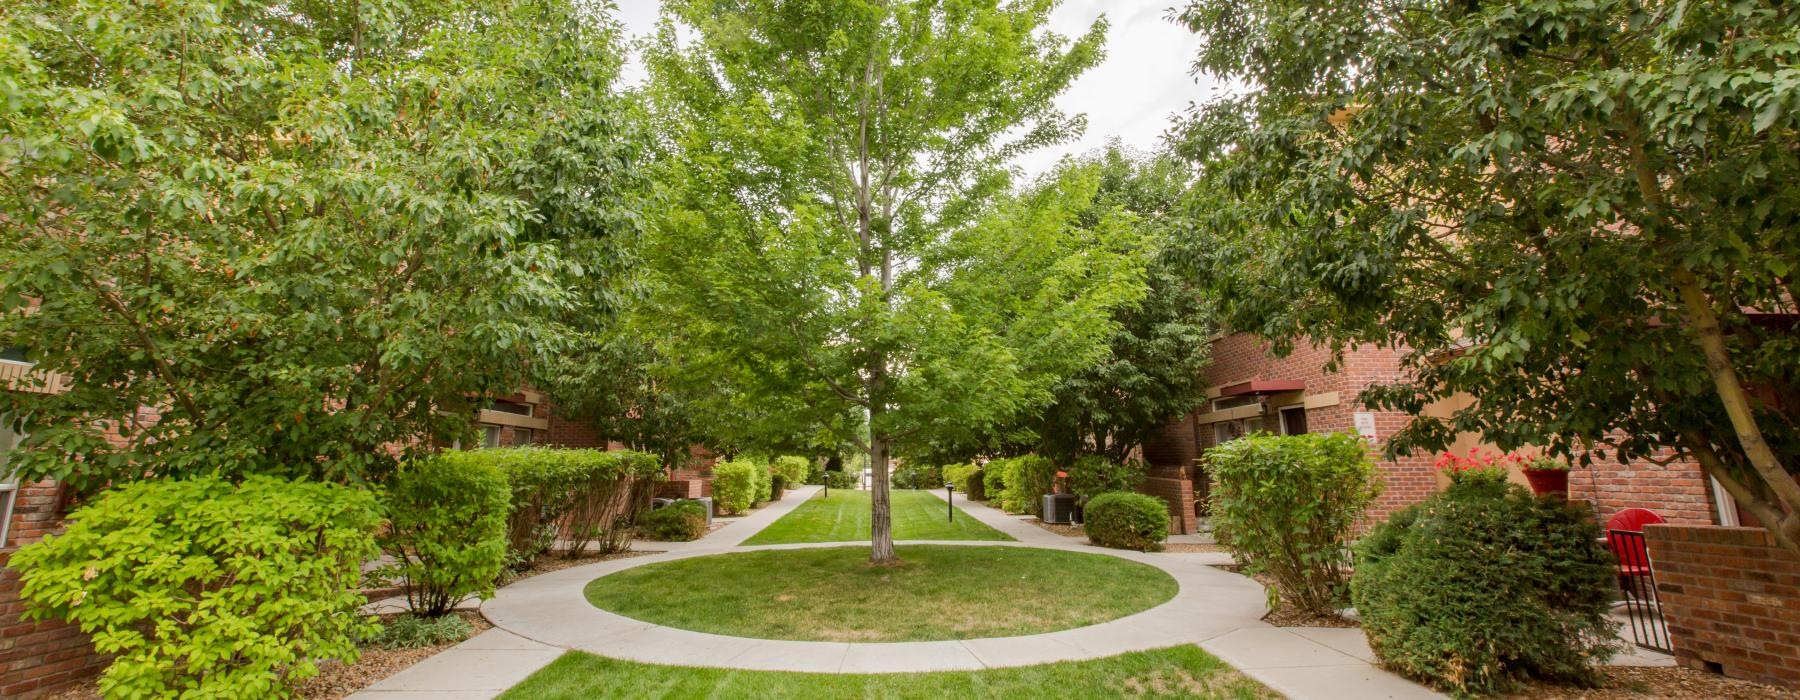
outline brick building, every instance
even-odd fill
[[[1210,403],[1199,411],[1167,422],[1158,438],[1143,445],[1144,458],[1153,466],[1145,491],[1169,500],[1179,531],[1189,532],[1204,509],[1209,482],[1195,460],[1203,451],[1219,443],[1255,431],[1289,434],[1311,432],[1355,432],[1369,438],[1385,483],[1384,493],[1368,515],[1379,519],[1440,489],[1447,481],[1433,469],[1434,455],[1420,454],[1386,460],[1380,453],[1385,441],[1415,416],[1401,412],[1372,410],[1361,405],[1357,397],[1369,386],[1399,380],[1403,350],[1363,347],[1348,351],[1336,371],[1324,371],[1332,357],[1329,348],[1301,345],[1286,357],[1275,357],[1266,342],[1242,333],[1214,338],[1208,370]],[[1691,462],[1664,464],[1637,462],[1628,464],[1607,463],[1573,469],[1570,479],[1570,498],[1594,502],[1598,512],[1607,515],[1630,506],[1655,510],[1673,523],[1695,525],[1738,524],[1736,507],[1718,508],[1717,502],[1731,503]],[[1427,414],[1447,416],[1466,403],[1450,400],[1428,408]],[[1467,436],[1451,447],[1459,453],[1481,445],[1476,436]],[[1523,475],[1513,475],[1523,485]]]

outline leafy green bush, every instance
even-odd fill
[[[774,501],[780,500],[783,496],[788,487],[785,475],[778,473],[773,473],[771,477],[769,500]]]
[[[757,500],[759,481],[757,474],[764,471],[762,467],[747,460],[738,459],[720,462],[713,467],[713,496],[721,512],[727,514],[738,514],[748,511]]]
[[[705,503],[697,500],[680,500],[659,509],[648,511],[639,517],[639,530],[649,539],[660,541],[682,542],[696,540],[707,532],[707,516]]]
[[[988,461],[982,469],[983,489],[983,500],[996,501],[995,505],[1000,505],[996,503],[1007,490],[1007,480],[1011,472],[1011,464],[1014,458],[1002,458]]]
[[[1351,592],[1373,650],[1389,668],[1462,695],[1505,692],[1522,676],[1586,684],[1594,682],[1594,666],[1614,653],[1614,627],[1607,617],[1614,584],[1611,555],[1598,542],[1601,533],[1588,508],[1558,499],[1537,499],[1520,486],[1478,479],[1455,483],[1442,494],[1399,512],[1360,541]]]
[[[964,493],[967,498],[977,500],[982,500],[985,494],[982,481],[983,474],[980,468],[972,464],[965,463],[946,466],[942,468],[942,476],[945,482],[953,484]]]
[[[381,525],[375,495],[333,484],[253,475],[238,485],[214,477],[141,481],[103,492],[73,514],[66,532],[19,549],[8,563],[22,572],[22,597],[32,604],[26,616],[67,620],[91,636],[94,649],[113,658],[99,682],[106,697],[286,697],[296,681],[316,675],[321,659],[356,660],[359,642],[376,632],[373,619],[359,615],[361,564],[380,555],[373,532]]]
[[[1083,529],[1092,544],[1101,546],[1150,552],[1161,551],[1168,532],[1169,511],[1164,501],[1153,496],[1129,492],[1110,492],[1093,496],[1085,506]]]
[[[382,549],[393,557],[393,561],[371,572],[374,577],[402,583],[413,612],[430,617],[445,615],[466,595],[491,595],[495,581],[505,564],[507,548],[507,515],[510,493],[505,474],[494,464],[433,458],[407,462],[391,479],[383,501],[390,524],[379,540]]]
[[[805,483],[813,468],[815,461],[801,456],[788,455],[777,457],[771,464],[771,469],[773,473],[783,476],[787,484],[794,485]]]
[[[846,471],[831,471],[826,473],[826,482],[829,488],[838,489],[853,489],[857,487],[858,477],[850,472]]]
[[[986,485],[986,495],[989,499],[998,501],[1001,508],[1009,513],[1040,514],[1042,496],[1053,491],[1057,467],[1048,459],[1034,454],[991,461],[987,467],[989,481]],[[1000,489],[996,491],[994,475],[997,471]]]
[[[745,461],[751,464],[755,467],[753,474],[754,479],[752,487],[753,501],[758,504],[769,501],[772,487],[772,473],[769,465],[759,460],[746,458]]]
[[[409,649],[422,648],[463,641],[473,633],[473,627],[466,619],[457,615],[446,615],[438,617],[424,617],[406,615],[397,618],[383,627],[373,640],[372,644],[388,649]]]
[[[1256,434],[1219,445],[1205,453],[1206,469],[1213,477],[1212,510],[1215,535],[1251,571],[1269,574],[1280,597],[1299,608],[1318,614],[1330,614],[1341,608],[1347,597],[1350,545],[1355,525],[1380,492],[1381,482],[1364,441],[1355,435],[1342,433],[1283,436]]]
[[[1067,469],[1070,491],[1084,501],[1100,494],[1117,491],[1133,491],[1143,482],[1148,466],[1139,459],[1120,463],[1100,455],[1084,455],[1077,458]]]
[[[490,464],[505,472],[511,493],[508,515],[508,564],[515,571],[528,569],[537,557],[550,550],[559,538],[571,542],[571,555],[579,554],[591,540],[601,539],[603,548],[629,542],[630,527],[638,510],[647,505],[649,493],[663,473],[658,459],[639,452],[552,448],[534,446],[443,452],[438,458],[459,465]]]
[[[936,465],[929,464],[908,462],[903,464],[894,471],[894,486],[903,489],[936,489],[941,488],[946,484],[941,468]]]

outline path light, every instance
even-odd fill
[[[947,493],[947,519],[950,523],[954,521],[954,507],[953,502],[954,488],[954,484],[947,482],[945,486]]]

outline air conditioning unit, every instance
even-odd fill
[[[1043,522],[1057,524],[1070,524],[1073,520],[1076,503],[1076,496],[1072,494],[1045,494],[1043,498],[1040,518]]]

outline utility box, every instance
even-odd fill
[[[1073,522],[1076,505],[1076,496],[1072,494],[1045,494],[1042,499],[1042,505],[1040,518],[1043,522],[1057,524],[1069,524]]]

